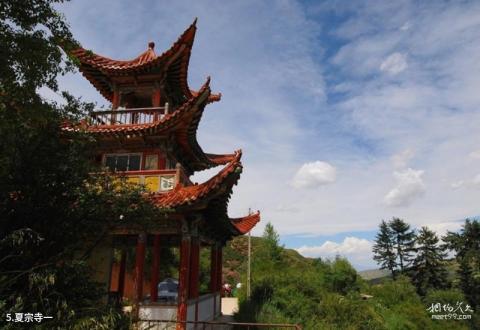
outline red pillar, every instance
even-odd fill
[[[220,293],[219,306],[216,306],[218,313],[214,314],[216,315],[221,313],[221,295],[223,280],[222,272],[223,268],[223,266],[222,247],[220,245],[217,249],[217,291]]]
[[[160,107],[161,105],[162,100],[161,99],[161,92],[159,88],[157,89],[155,89],[152,96],[152,106],[155,107]],[[156,112],[155,111],[154,117],[154,121],[156,121],[160,118],[158,118],[158,113]]]
[[[112,108],[115,110],[119,107],[120,103],[120,94],[118,90],[116,88],[113,92],[112,101]]]
[[[126,262],[126,251],[122,248],[121,255],[119,268],[118,279],[118,287],[117,291],[120,300],[121,302],[124,295],[125,282]]]
[[[179,281],[178,298],[177,321],[186,321],[187,317],[187,309],[189,285],[189,275],[190,253],[190,247],[191,245],[189,236],[183,236],[180,245],[180,258]],[[177,330],[181,330],[185,329],[185,324],[177,324]]]
[[[152,95],[152,106],[155,107],[160,107],[161,103],[161,94],[160,89],[155,89]]]
[[[143,285],[144,277],[143,279],[144,269],[145,254],[146,234],[139,234],[137,240],[136,255],[135,274],[135,278],[136,300],[137,304],[141,302],[143,297]]]
[[[150,292],[151,302],[156,302],[158,298],[158,289],[159,275],[160,253],[160,235],[156,234],[154,237],[153,250],[153,257],[151,274],[151,281]]]

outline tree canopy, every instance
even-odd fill
[[[92,138],[81,132],[67,132],[61,129],[65,121],[76,122],[90,111],[93,106],[62,92],[65,101],[57,103],[45,99],[39,92],[43,87],[58,92],[57,76],[73,69],[74,65],[64,51],[76,44],[63,17],[55,8],[61,1],[41,0],[13,1],[1,0],[0,5],[0,132],[0,142],[0,313],[29,312],[52,316],[53,320],[37,326],[47,328],[115,328],[122,317],[120,313],[109,312],[101,302],[106,293],[91,277],[91,271],[86,261],[98,242],[102,240],[113,226],[132,223],[147,226],[159,214],[158,210],[145,199],[142,190],[111,179],[108,175],[92,175],[99,170],[91,163]],[[23,325],[16,322],[15,327]]]

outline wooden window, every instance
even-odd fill
[[[109,154],[105,155],[105,159],[104,163],[106,167],[113,171],[133,171],[140,170],[141,162],[141,154]]]
[[[144,169],[147,170],[157,170],[159,161],[158,154],[147,154],[145,157],[145,164]]]

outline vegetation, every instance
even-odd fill
[[[373,247],[374,259],[376,261],[379,263],[381,269],[388,269],[395,280],[396,274],[397,265],[396,256],[394,250],[393,234],[388,224],[383,220],[382,221],[379,227],[379,232],[377,233],[375,243]]]
[[[401,219],[397,218],[393,218],[389,223],[389,228],[390,226],[393,241],[398,262],[399,270],[403,273],[408,266],[412,259],[412,255],[415,239],[415,234],[413,230],[410,230],[410,225],[409,225]]]
[[[449,288],[436,278],[444,275],[442,267],[434,271],[427,264],[444,259],[443,248],[438,244],[438,238],[426,228],[421,230],[415,245],[409,243],[409,256],[416,252],[412,265],[408,268],[404,266],[404,274],[399,274],[394,278],[384,278],[380,283],[368,282],[362,279],[346,259],[338,257],[333,260],[311,259],[300,256],[296,251],[285,249],[277,244],[273,246],[271,238],[276,236],[273,227],[269,224],[262,238],[252,237],[252,292],[250,297],[246,296],[245,286],[239,291],[240,309],[236,316],[237,321],[252,322],[291,323],[300,324],[306,329],[468,329],[477,327],[476,315],[472,315],[472,320],[432,320],[432,313],[427,309],[433,305],[456,306],[458,302],[467,302],[462,291],[456,288]],[[237,237],[225,248],[226,279],[234,284],[238,281],[245,283],[247,237]],[[279,259],[274,261],[269,257],[271,252],[279,249]],[[388,226],[383,221],[383,233],[387,232]],[[391,250],[394,254],[396,263],[398,249]],[[240,273],[236,273],[228,265],[233,265]],[[435,247],[441,249],[432,254],[431,249]],[[418,275],[417,281],[411,278],[414,273]],[[447,266],[440,262],[437,266]],[[406,233],[411,232],[407,224],[407,229]],[[390,247],[394,247],[392,239]]]
[[[35,324],[36,328],[114,329],[125,326],[128,321],[121,313],[106,307],[106,290],[94,281],[87,260],[98,243],[102,241],[111,227],[119,223],[147,226],[159,212],[143,196],[142,191],[105,175],[97,176],[90,174],[98,171],[90,162],[91,138],[80,132],[67,132],[60,129],[66,121],[74,123],[92,109],[92,105],[83,103],[64,92],[64,102],[60,104],[45,100],[38,92],[42,87],[58,92],[57,76],[70,70],[74,67],[60,48],[67,49],[76,45],[63,18],[55,9],[56,1],[41,0],[13,1],[1,0],[0,5],[0,40],[1,44],[0,69],[0,165],[0,313],[3,319],[8,313],[41,313],[54,319]],[[32,327],[32,323],[7,323],[4,328]]]
[[[439,239],[435,233],[426,227],[422,227],[416,239],[416,248],[413,250],[416,252],[416,256],[413,261],[411,273],[412,277],[412,281],[420,295],[425,296],[430,289],[443,289],[449,287],[448,276],[445,259],[447,255],[444,248],[439,245]]]
[[[480,222],[477,220],[472,221],[467,219],[460,233],[455,233],[449,232],[444,239],[447,247],[456,253],[456,260],[459,264],[458,271],[458,285],[463,291],[468,302],[476,309],[480,309]]]

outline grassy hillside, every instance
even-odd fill
[[[247,270],[248,236],[239,236],[230,241],[225,248],[223,257],[224,259],[223,273],[224,277],[231,285],[239,282],[246,277]],[[312,266],[315,261],[311,258],[306,258],[302,256],[296,251],[292,249],[283,249],[283,258],[292,268],[307,268]],[[262,237],[251,237],[252,263],[256,262],[257,258],[261,258],[263,257],[261,252],[264,247],[264,242]]]
[[[474,326],[470,321],[446,320],[433,320],[427,309],[432,303],[438,302],[455,304],[456,301],[465,301],[461,292],[454,290],[435,291],[423,298],[417,295],[415,288],[407,277],[400,276],[396,282],[386,278],[379,283],[370,283],[362,278],[346,259],[338,258],[332,261],[325,261],[303,257],[294,250],[280,248],[280,254],[276,253],[264,238],[252,237],[252,284],[251,297],[247,299],[244,285],[239,292],[240,302],[240,312],[235,316],[238,321],[274,323],[290,323],[301,324],[304,329],[389,329],[469,329]],[[247,237],[238,237],[229,243],[224,252],[224,276],[232,284],[239,282],[246,283]],[[362,273],[369,280],[385,274],[383,272],[371,271]]]

